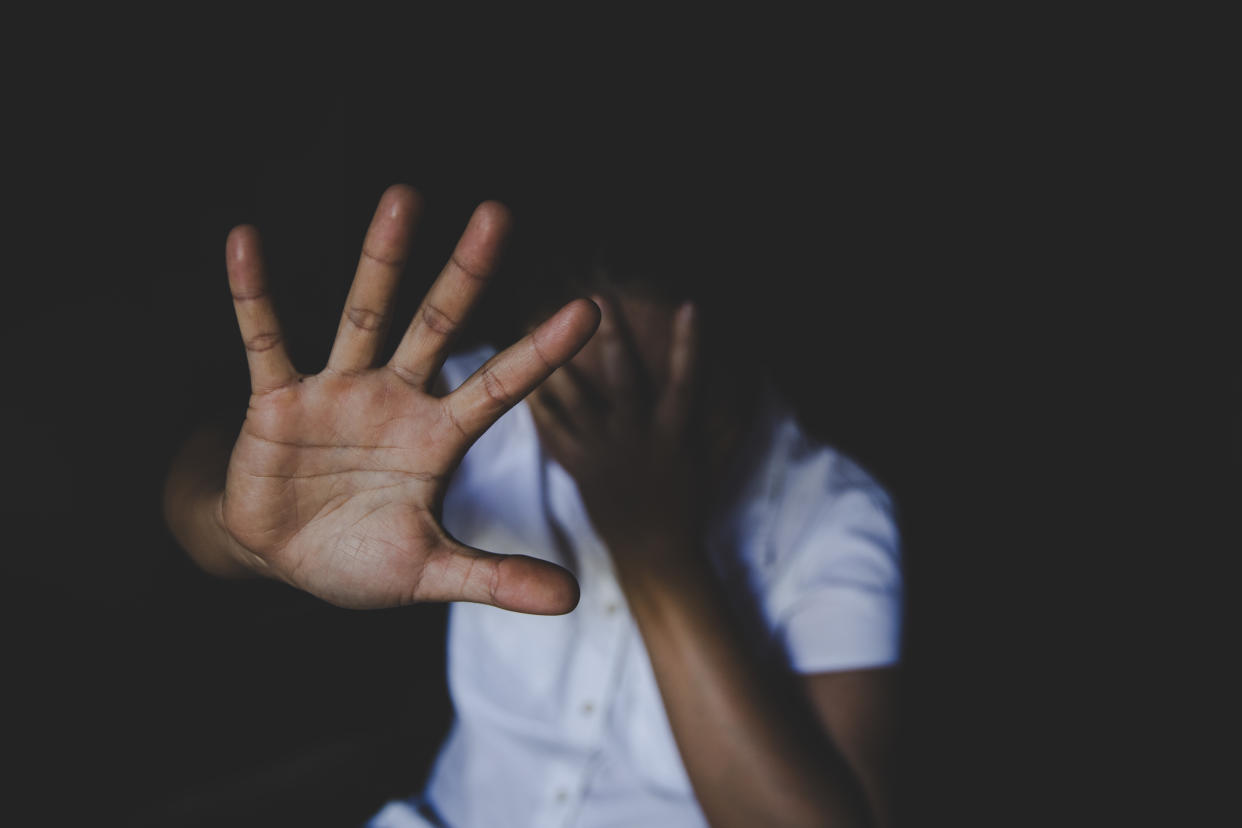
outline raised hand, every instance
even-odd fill
[[[370,227],[326,369],[316,375],[302,375],[291,365],[267,290],[257,232],[247,225],[233,229],[226,246],[229,281],[250,368],[252,393],[247,416],[230,457],[224,492],[217,505],[217,521],[240,546],[246,564],[340,606],[362,608],[388,607],[422,601],[473,601],[530,613],[566,613],[577,603],[578,587],[570,572],[535,558],[487,553],[458,544],[440,525],[439,517],[447,480],[472,443],[505,412],[578,351],[599,325],[599,309],[586,299],[571,302],[527,336],[487,362],[452,393],[439,397],[430,392],[453,338],[493,272],[510,219],[504,206],[494,203],[480,204],[387,365],[376,367],[420,201],[408,187],[394,186],[383,195]]]

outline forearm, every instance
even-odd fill
[[[195,431],[187,440],[171,463],[163,491],[163,508],[165,520],[173,535],[192,560],[208,574],[229,578],[252,577],[258,574],[255,563],[258,559],[236,541],[225,529],[221,521],[220,506],[233,441],[227,433],[216,427],[204,426]]]
[[[743,648],[734,630],[735,623],[702,555],[687,555],[684,550],[655,556],[647,550],[644,557],[659,563],[644,565],[622,551],[616,555],[621,580],[646,645],[677,744],[702,808],[713,825],[862,825],[870,822],[862,789],[851,769],[823,732],[797,717],[788,689],[766,677],[756,660]]]

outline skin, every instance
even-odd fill
[[[713,825],[889,825],[897,677],[893,669],[848,671],[800,676],[787,683],[772,675],[745,650],[733,614],[708,565],[701,539],[706,497],[735,444],[746,413],[720,384],[695,382],[697,369],[708,355],[700,354],[695,308],[687,304],[676,309],[635,295],[593,296],[603,313],[598,333],[568,365],[557,370],[528,400],[540,439],[551,455],[575,478],[592,522],[610,551],[621,584],[647,648],[671,727],[699,803]]]
[[[258,574],[280,579],[343,608],[381,608],[423,601],[474,601],[523,612],[551,614],[569,612],[578,600],[578,584],[567,570],[528,556],[505,556],[465,547],[439,525],[447,480],[473,442],[506,411],[579,350],[598,325],[599,310],[585,299],[571,302],[520,341],[492,359],[452,393],[439,397],[432,388],[455,335],[495,268],[510,219],[504,206],[486,202],[477,208],[444,269],[430,289],[390,361],[376,365],[421,200],[411,188],[396,185],[384,193],[370,226],[327,366],[319,374],[303,375],[291,365],[268,293],[257,231],[245,225],[232,230],[226,245],[228,277],[249,365],[252,389],[247,416],[235,440],[211,430],[196,433],[173,463],[165,490],[165,515],[175,536],[204,570],[222,575]]]
[[[165,516],[175,536],[202,569],[224,577],[275,577],[342,607],[371,608],[425,601],[476,601],[526,613],[565,613],[577,605],[578,586],[570,573],[545,561],[472,549],[457,542],[439,524],[445,484],[471,444],[505,411],[527,396],[544,447],[575,477],[594,525],[607,544],[650,656],[670,722],[698,800],[713,825],[889,825],[897,675],[891,669],[826,673],[780,682],[741,647],[732,614],[707,565],[700,538],[708,481],[718,478],[746,421],[745,396],[706,381],[695,310],[626,295],[573,301],[489,362],[451,394],[438,393],[435,382],[454,335],[493,272],[510,219],[501,204],[481,204],[390,361],[376,365],[419,205],[417,193],[398,185],[385,192],[372,221],[328,364],[318,375],[303,375],[291,366],[268,294],[256,230],[236,227],[226,243],[227,271],[252,379],[251,405],[238,435],[202,428],[176,456],[165,485]]]

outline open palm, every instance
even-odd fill
[[[582,347],[599,323],[599,308],[583,299],[571,303],[526,337],[489,361],[452,393],[437,397],[431,390],[454,336],[493,271],[508,224],[507,210],[495,202],[480,205],[388,363],[376,368],[419,203],[412,189],[395,185],[384,194],[371,225],[326,369],[316,375],[301,375],[291,365],[267,290],[257,234],[252,227],[235,228],[226,244],[229,279],[250,368],[252,393],[248,414],[232,453],[217,516],[228,533],[251,554],[251,565],[342,607],[392,607],[419,601],[477,601],[524,612],[563,613],[575,606],[579,588],[569,572],[533,557],[495,555],[461,545],[440,526],[439,517],[447,480],[470,446],[493,423]]]

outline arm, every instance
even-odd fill
[[[233,578],[253,577],[259,574],[259,559],[254,557],[231,536],[224,526],[218,508],[223,493],[232,441],[226,433],[217,427],[202,426],[191,435],[171,462],[163,493],[163,507],[165,519],[173,535],[194,562],[207,573],[220,577]]]
[[[877,668],[818,673],[804,676],[801,680],[816,717],[855,771],[865,791],[877,824],[881,826],[893,826],[895,818],[897,774],[900,674],[898,667]]]
[[[642,361],[629,347],[617,305],[598,297],[604,315],[598,333],[571,365],[553,374],[529,401],[541,439],[552,455],[575,477],[593,522],[611,552],[617,573],[647,648],[673,733],[699,802],[713,825],[856,825],[889,823],[894,672],[885,670],[792,677],[772,675],[745,647],[700,546],[698,491],[702,491],[706,461],[694,438],[708,429],[691,422],[691,380],[696,353],[693,311],[685,307],[673,318],[666,384],[653,400],[643,401]]]
[[[702,808],[713,825],[859,825],[883,823],[884,800],[878,787],[865,785],[877,777],[863,773],[857,743],[837,738],[849,734],[868,741],[867,734],[840,733],[825,726],[833,718],[848,723],[850,716],[831,689],[831,673],[805,679],[813,688],[828,682],[828,688],[811,699],[824,718],[824,725],[806,718],[797,686],[779,683],[742,646],[732,616],[700,552],[691,545],[674,549],[664,540],[613,549],[621,581],[648,652],[675,739]]]
[[[173,533],[203,570],[226,577],[258,574],[278,578],[340,606],[362,608],[395,606],[420,601],[476,601],[524,612],[562,613],[577,604],[577,584],[567,571],[535,558],[494,554],[460,545],[438,523],[446,482],[472,443],[497,419],[582,346],[598,324],[598,309],[582,299],[571,303],[517,343],[490,360],[451,394],[437,394],[434,385],[453,338],[493,272],[509,222],[507,211],[495,202],[480,205],[388,363],[377,365],[418,206],[416,193],[398,185],[385,192],[369,229],[327,366],[317,375],[302,375],[291,365],[270,299],[256,232],[247,226],[233,229],[226,246],[229,283],[250,369],[252,392],[245,420],[235,437],[205,429],[194,434],[172,463],[165,487],[165,516]]]

